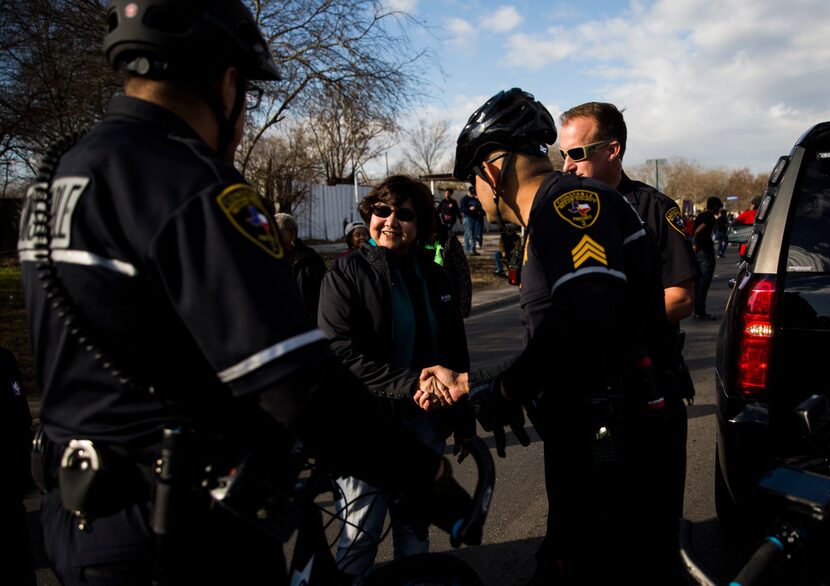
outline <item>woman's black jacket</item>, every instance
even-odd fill
[[[390,271],[386,248],[364,244],[352,254],[338,258],[324,279],[321,291],[317,325],[328,335],[333,349],[340,359],[368,388],[372,394],[380,399],[390,399],[389,409],[401,415],[418,408],[411,398],[417,389],[420,370],[394,366],[395,346],[394,315]],[[438,363],[457,372],[468,372],[470,363],[463,323],[449,273],[431,260],[434,255],[432,251],[416,252],[438,327],[437,338]],[[464,416],[456,412],[452,427],[471,436],[475,425],[466,408],[448,410],[464,412]]]

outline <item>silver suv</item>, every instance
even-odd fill
[[[715,476],[716,509],[720,520],[728,524],[744,517],[754,486],[773,458],[789,456],[799,433],[793,407],[812,394],[830,394],[830,121],[816,125],[799,138],[789,155],[779,159],[772,172],[732,288],[719,333],[715,378],[719,428]]]

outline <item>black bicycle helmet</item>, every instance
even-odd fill
[[[470,179],[473,167],[481,162],[488,152],[499,149],[538,155],[547,155],[547,145],[556,142],[557,133],[553,119],[548,110],[529,93],[517,88],[497,93],[472,114],[458,137],[453,175],[459,180],[466,181]]]
[[[107,17],[109,31],[104,40],[104,48],[107,58],[115,69],[126,62],[129,71],[144,76],[158,78],[171,76],[192,75],[212,71],[218,67],[230,65],[236,66],[245,78],[251,80],[279,80],[280,76],[266,43],[251,14],[240,0],[110,0]]]

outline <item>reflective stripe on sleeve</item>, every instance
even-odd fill
[[[623,247],[629,243],[638,239],[646,236],[646,232],[645,229],[641,229],[638,231],[633,233],[623,240]]]
[[[52,250],[51,255],[52,261],[85,266],[92,266],[107,269],[131,277],[136,276],[138,272],[134,265],[117,259],[107,259],[86,251],[76,250]],[[21,262],[26,261],[36,261],[45,257],[45,250],[20,250],[19,255]]]
[[[575,271],[562,276],[552,285],[551,294],[561,285],[575,278],[583,276],[587,274],[595,273],[606,274],[624,281],[627,282],[627,277],[623,272],[605,267],[594,266],[596,267],[591,267],[581,268]]]
[[[220,380],[226,383],[237,379],[255,370],[265,364],[299,348],[315,342],[329,339],[321,329],[314,329],[282,341],[261,351],[218,373]]]

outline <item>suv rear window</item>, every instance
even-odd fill
[[[810,273],[823,273],[830,272],[830,152],[813,152],[806,153],[802,175],[790,237],[787,261],[787,272]]]

